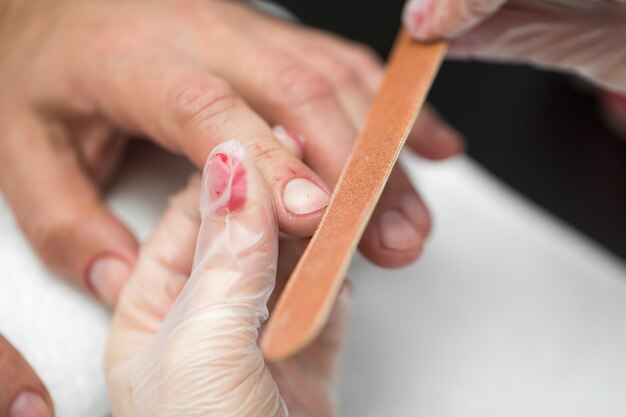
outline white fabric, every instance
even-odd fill
[[[420,185],[435,214],[437,227],[420,263],[400,271],[380,271],[358,258],[352,267],[356,302],[343,388],[345,416],[498,416],[616,416],[626,407],[626,265],[512,193],[465,157],[437,165],[421,161],[408,160],[411,173],[420,178]],[[107,416],[108,410],[101,368],[109,315],[77,291],[46,273],[17,229],[5,203],[0,200],[0,331],[25,355],[48,386],[56,404],[58,417]],[[147,236],[163,208],[168,194],[183,185],[190,170],[184,163],[152,150],[136,154],[108,200],[142,239]]]

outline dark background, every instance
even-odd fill
[[[610,132],[602,121],[597,101],[592,89],[580,88],[570,77],[538,71],[527,67],[484,64],[472,62],[446,62],[431,92],[430,100],[448,120],[467,136],[469,154],[494,174],[538,204],[592,238],[622,258],[626,260],[626,142]],[[369,44],[383,56],[387,55],[398,30],[403,0],[278,0],[308,25],[320,27]]]

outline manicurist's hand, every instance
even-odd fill
[[[405,25],[416,38],[424,40],[443,38],[453,39],[450,52],[453,57],[473,57],[503,61],[521,61],[577,73],[606,88],[618,92],[626,93],[626,2],[618,0],[411,0],[407,4],[404,15]]]
[[[0,0],[0,186],[32,244],[48,265],[95,294],[102,302],[113,306],[137,256],[137,243],[127,228],[106,209],[100,198],[100,189],[114,175],[129,136],[145,136],[167,150],[183,155],[201,167],[213,146],[235,137],[245,144],[269,186],[281,231],[298,236],[310,236],[317,224],[381,77],[381,64],[366,48],[329,34],[288,23],[256,11],[244,2],[209,0],[48,0],[44,1]],[[431,225],[426,208],[404,174],[399,168],[394,174],[361,244],[363,253],[381,265],[398,266],[416,259]],[[438,160],[461,150],[458,134],[448,128],[433,110],[425,110],[408,142],[421,154]],[[276,135],[269,126],[282,125]]]
[[[106,377],[114,417],[169,416],[213,416],[261,417],[288,416],[305,416],[328,417],[335,415],[334,393],[337,365],[342,346],[350,294],[348,286],[342,290],[329,323],[316,342],[298,356],[279,364],[266,364],[257,344],[260,327],[268,315],[268,302],[273,289],[278,293],[300,253],[299,242],[291,242],[279,251],[277,222],[270,189],[240,142],[230,141],[219,146],[209,157],[201,182],[196,176],[185,190],[171,200],[170,206],[140,255],[132,276],[123,290],[113,318],[106,359]]]

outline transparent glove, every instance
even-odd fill
[[[144,246],[130,280],[123,291],[113,319],[106,359],[106,377],[114,417],[157,416],[161,417],[216,416],[256,417],[283,416],[335,416],[335,366],[343,344],[344,327],[350,298],[347,287],[343,289],[329,324],[315,344],[293,359],[277,364],[266,364],[257,344],[259,329],[268,316],[268,302],[276,281],[278,293],[304,247],[300,241],[287,242],[281,249],[277,281],[278,229],[270,192],[242,145],[233,141],[218,146],[208,159],[202,181],[195,177],[184,191],[172,199],[170,206],[149,242]],[[197,209],[200,188],[200,214]]]
[[[626,92],[626,1],[621,0],[411,0],[406,5],[403,19],[406,27],[417,39],[428,40],[443,38],[455,39],[451,44],[450,55],[454,57],[473,57],[492,60],[526,62],[545,67],[575,72],[610,90]]]

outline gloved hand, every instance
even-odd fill
[[[158,416],[162,417],[205,416],[269,417],[290,415],[323,417],[335,415],[333,391],[337,359],[342,347],[349,292],[344,287],[329,324],[316,343],[297,357],[279,364],[266,364],[257,344],[259,328],[268,315],[267,304],[274,287],[277,270],[278,228],[270,191],[241,144],[231,141],[218,146],[209,157],[201,184],[196,178],[186,190],[172,200],[168,210],[153,236],[142,251],[129,281],[123,290],[112,324],[106,359],[107,382],[114,417]],[[292,241],[281,255],[278,271],[285,278],[295,258],[286,259],[284,255],[299,255]],[[199,187],[201,191],[199,214],[197,208]]]
[[[405,7],[404,16],[405,25],[414,37],[423,40],[446,38],[453,39],[449,55],[459,57],[473,57],[496,60],[529,62],[541,66],[575,72],[610,90],[626,92],[626,2],[621,0],[410,0]]]

